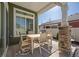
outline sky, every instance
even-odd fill
[[[39,25],[43,23],[47,22],[51,20],[57,20],[62,18],[61,9],[59,6],[55,6],[57,7],[52,8],[38,16],[38,21]],[[68,2],[68,8],[69,8],[67,12],[68,14],[68,16],[76,13],[79,13],[79,2]]]

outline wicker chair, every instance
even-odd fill
[[[30,52],[31,50],[31,38],[24,36],[23,37],[20,33],[20,40],[19,44],[21,53],[26,52]]]
[[[53,34],[52,29],[47,29],[46,32],[48,35],[48,37],[47,38],[51,41],[50,46],[52,46],[52,44]]]
[[[41,33],[40,36],[39,40],[39,44],[40,54],[42,54],[41,49],[45,50],[47,53],[51,54],[51,52],[50,52],[42,46],[45,44],[47,44],[48,45],[48,49],[49,49],[49,41],[48,43],[49,40],[47,38],[47,34],[45,33]]]

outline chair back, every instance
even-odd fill
[[[28,34],[33,34],[33,31],[28,31]]]
[[[47,40],[47,34],[45,33],[40,33],[40,42],[46,42]]]
[[[53,30],[52,29],[48,29],[47,28],[46,33],[51,33],[51,35]]]
[[[50,34],[50,38],[53,37],[53,30],[51,29],[47,29],[46,32],[48,34]]]
[[[25,37],[27,36],[23,36],[19,31],[20,40],[19,44],[21,45],[24,41],[24,39],[27,39]]]
[[[19,49],[23,52],[27,52],[31,51],[31,39],[30,38],[25,36],[20,33],[19,32],[20,36]]]

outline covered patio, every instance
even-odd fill
[[[12,57],[10,56],[17,57],[23,56],[26,57],[55,57],[53,56],[57,57],[55,56],[60,57],[58,56],[65,57],[63,56],[68,57],[70,57],[72,55],[71,51],[72,53],[71,42],[70,27],[67,21],[67,15],[68,7],[67,3],[63,2],[13,2],[9,3],[5,3],[6,8],[7,8],[9,18],[8,20],[8,24],[9,22],[8,27],[9,31],[7,33],[9,34],[8,38],[9,36],[9,40],[8,44],[9,44],[6,55],[8,57]],[[57,41],[52,38],[52,49],[51,47],[52,54],[48,54],[44,51],[42,50],[40,51],[44,54],[41,55],[39,51],[39,48],[35,48],[33,50],[33,43],[35,46],[35,47],[38,45],[34,43],[32,42],[34,41],[31,41],[32,45],[32,55],[30,54],[24,53],[20,53],[19,55],[19,46],[18,48],[19,43],[19,39],[22,39],[22,37],[19,38],[19,34],[22,34],[23,36],[26,35],[31,38],[31,36],[34,40],[34,36],[30,35],[27,34],[34,34],[36,38],[36,35],[40,33],[38,23],[38,16],[43,13],[52,8],[56,6],[60,6],[61,8],[62,16],[61,25],[58,27],[59,31],[59,41]],[[44,47],[47,49],[47,48],[45,45]],[[53,36],[53,31],[52,34]],[[41,37],[41,34],[40,35]]]

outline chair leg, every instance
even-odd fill
[[[52,46],[52,37],[51,40],[50,44],[51,43],[50,45]]]
[[[50,41],[48,41],[48,50],[50,50]]]
[[[42,56],[41,48],[41,44],[38,38],[39,47],[40,53]]]
[[[50,50],[50,45],[48,43],[48,50]]]
[[[41,45],[39,46],[40,54],[42,54],[41,49]]]

